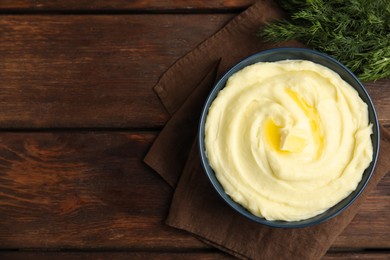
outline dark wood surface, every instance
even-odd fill
[[[222,260],[234,260],[235,258],[219,251],[213,250],[206,250],[208,251],[184,252],[147,252],[143,251],[121,252],[0,252],[0,257],[11,260],[33,260],[37,259],[44,260],[71,260],[92,259],[96,260],[115,259],[121,260],[136,259],[134,260],[143,259],[154,259],[171,260],[175,259],[204,260],[211,260],[215,259]],[[353,259],[370,260],[389,260],[389,255],[385,252],[378,251],[374,252],[331,252],[324,256],[322,260],[349,260]]]
[[[0,1],[0,127],[0,259],[108,259],[182,258],[193,259],[229,259],[229,256],[205,245],[187,233],[167,227],[163,224],[173,192],[163,180],[142,162],[143,157],[169,117],[151,89],[163,72],[176,60],[212,34],[253,1],[19,1]],[[387,174],[370,196],[350,225],[337,239],[324,259],[388,259],[390,250],[390,174]],[[390,79],[367,84],[368,91],[372,96],[382,124],[390,126]]]
[[[84,10],[101,10],[108,11],[113,10],[122,11],[126,10],[147,12],[154,11],[169,11],[174,12],[183,11],[196,12],[208,10],[217,11],[217,12],[235,9],[244,9],[254,2],[256,0],[215,0],[211,1],[203,0],[193,0],[189,1],[179,0],[114,0],[95,0],[85,1],[71,0],[67,1],[57,0],[37,0],[33,1],[27,0],[2,0],[0,4],[0,10],[13,11],[17,10],[30,11],[55,10],[73,10],[77,11]]]

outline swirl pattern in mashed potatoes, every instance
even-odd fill
[[[255,215],[271,220],[297,221],[318,215],[336,204],[355,190],[362,177],[363,172],[369,165],[372,159],[373,149],[371,140],[372,126],[369,122],[367,105],[363,102],[356,91],[337,74],[324,66],[303,60],[287,60],[276,62],[261,62],[246,67],[230,77],[225,87],[221,90],[208,111],[205,128],[205,145],[207,158],[225,192],[234,200]]]

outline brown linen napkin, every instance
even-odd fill
[[[256,52],[277,46],[262,42],[253,35],[263,23],[282,15],[279,9],[269,1],[258,1],[246,11],[235,18],[221,30],[174,64],[161,78],[155,89],[167,110],[173,116],[162,131],[145,158],[145,162],[153,168],[173,187],[177,186],[166,223],[171,226],[189,231],[204,241],[240,258],[269,259],[282,259],[286,258],[313,259],[321,257],[352,219],[363,200],[390,168],[389,162],[383,157],[390,152],[390,135],[382,130],[382,140],[381,157],[374,175],[366,189],[357,201],[347,211],[331,220],[313,227],[298,229],[277,229],[264,226],[251,221],[243,217],[226,205],[213,189],[206,176],[201,166],[197,149],[196,136],[200,112],[206,97],[216,79],[230,67],[243,58]],[[285,43],[285,46],[303,46],[295,42]]]
[[[149,152],[145,158],[145,162],[146,162],[163,177],[170,186],[175,187],[183,169],[190,151],[193,140],[196,135],[198,127],[198,119],[200,116],[203,104],[208,94],[210,86],[210,82],[214,82],[219,64],[217,60],[210,69],[206,76],[198,83],[195,89],[186,101],[169,121],[153,144],[153,145]]]

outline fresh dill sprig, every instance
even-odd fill
[[[378,79],[390,77],[390,0],[278,0],[279,5],[287,12],[291,19],[271,22],[264,27],[260,29],[258,35],[268,41],[280,42],[295,39],[300,41],[310,47],[319,51],[329,54],[344,64],[359,77],[362,81],[373,81]]]

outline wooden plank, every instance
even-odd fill
[[[157,133],[151,132],[86,132],[60,133],[0,133],[0,249],[14,248],[21,249],[106,249],[169,250],[202,249],[209,248],[187,233],[165,226],[164,222],[172,195],[172,191],[159,176],[142,163],[142,159]],[[390,248],[389,201],[390,174],[387,174],[370,196],[350,225],[334,243],[333,248]]]
[[[126,260],[130,259],[134,260],[143,259],[158,259],[162,260],[177,259],[196,260],[200,259],[205,260],[219,259],[223,260],[232,259],[237,259],[222,252],[213,250],[212,252],[140,252],[0,252],[0,258],[10,260],[18,260],[16,259],[27,260],[32,259],[49,260],[53,259],[58,260],[67,260],[92,259],[96,260],[105,259]]]
[[[159,77],[171,64],[206,38],[211,35],[231,18],[232,14],[213,14],[189,15],[114,15],[63,16],[59,15],[42,16],[38,15],[8,16],[0,16],[0,128],[99,127],[118,127],[133,128],[162,126],[168,117],[152,89]]]
[[[17,260],[19,259],[24,260],[34,259],[47,260],[55,259],[56,260],[67,260],[92,259],[96,260],[103,259],[114,259],[119,260],[126,259],[162,259],[160,260],[176,259],[198,260],[199,259],[206,260],[219,259],[217,260],[232,259],[237,259],[220,251],[212,250],[207,251],[171,252],[162,251],[162,252],[104,252],[0,252],[0,259]],[[358,252],[328,252],[321,260],[349,260],[353,259],[366,260],[387,260],[390,256],[390,252],[386,251],[371,251],[367,252],[363,251]]]
[[[247,7],[256,1],[254,0],[215,0],[211,1],[197,0],[134,0],[136,1],[120,0],[113,1],[107,0],[100,0],[84,1],[72,0],[68,1],[54,0],[40,0],[36,1],[20,0],[2,0],[0,3],[0,10],[28,10],[26,11],[36,10],[40,11],[45,10],[182,10],[186,10],[191,11],[199,9],[204,10],[217,10],[242,9]]]
[[[329,252],[321,259],[324,260],[351,260],[355,259],[368,260],[388,260],[390,257],[390,251],[362,251],[358,252]]]
[[[184,233],[163,225],[164,217],[167,213],[172,191],[159,177],[140,160],[156,134],[118,133],[68,133],[59,134],[45,133],[41,134],[9,133],[1,133],[0,141],[0,248],[130,248],[189,247],[193,248],[204,247],[198,240]]]
[[[0,128],[103,127],[121,127],[126,128],[159,127],[163,126],[168,117],[152,89],[161,74],[176,60],[214,32],[232,17],[232,14],[215,14],[189,15],[103,15],[73,16],[50,15],[0,16]],[[383,80],[366,85],[377,107],[380,119],[390,124],[390,80]]]
[[[372,100],[378,115],[378,118],[382,124],[386,125],[390,125],[390,79],[383,79],[375,82],[370,82],[365,84],[366,89]]]

